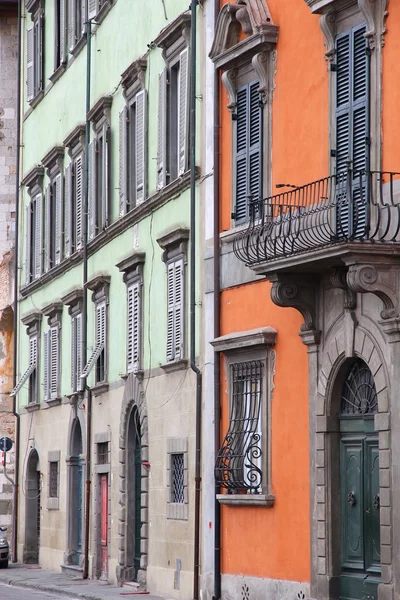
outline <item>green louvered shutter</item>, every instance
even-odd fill
[[[363,25],[353,28],[347,32],[337,37],[336,44],[336,172],[338,176],[337,206],[336,225],[338,237],[363,238],[366,233],[368,216],[367,203],[366,177],[363,173],[367,165],[367,153],[369,146],[367,138],[367,95],[368,91],[366,41],[364,35],[367,28]],[[348,197],[348,189],[346,185],[346,174],[349,163],[351,167],[353,175],[351,183],[351,198]]]
[[[240,87],[237,92],[236,135],[236,166],[235,179],[236,183],[235,210],[235,223],[240,224],[246,222],[249,218],[249,203],[248,198],[251,193],[254,199],[261,199],[261,158],[262,146],[261,113],[259,101],[259,82],[253,82]]]

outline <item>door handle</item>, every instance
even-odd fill
[[[380,497],[378,493],[374,498],[373,505],[376,510],[379,510],[380,506]]]
[[[354,493],[353,492],[349,492],[347,499],[349,506],[354,506],[356,502],[356,498]]]

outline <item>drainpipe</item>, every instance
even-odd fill
[[[220,160],[220,72],[216,69],[214,79],[214,149],[214,211],[213,276],[214,302],[214,338],[219,337],[220,333],[220,252],[219,231],[220,227],[219,210]],[[217,498],[220,491],[219,486],[215,485],[214,533],[214,591],[213,600],[220,600],[221,596],[221,508]],[[214,360],[214,428],[215,460],[220,446],[220,353],[215,351]],[[215,0],[214,17],[216,21],[220,8],[220,0]]]
[[[83,225],[83,294],[82,327],[82,346],[83,348],[82,363],[86,365],[87,359],[87,309],[88,305],[87,298],[88,264],[87,238],[88,236],[88,196],[89,174],[89,154],[90,122],[87,117],[90,110],[91,72],[91,22],[88,18],[86,25],[87,59],[86,96],[86,112],[85,153],[85,179],[83,213],[84,214]],[[83,389],[87,391],[87,412],[86,435],[86,483],[85,506],[85,535],[83,579],[88,579],[89,575],[89,554],[90,520],[91,480],[91,450],[92,392],[86,383],[86,379],[82,380],[83,385]]]
[[[16,180],[15,203],[15,234],[14,257],[14,318],[13,327],[14,331],[13,346],[13,388],[15,387],[17,378],[18,324],[18,281],[19,273],[18,269],[19,245],[19,216],[20,212],[19,199],[20,169],[21,135],[21,70],[22,60],[21,56],[22,42],[22,0],[18,0],[18,48],[17,71],[17,89],[16,122],[17,135],[16,144]],[[20,416],[17,410],[17,397],[14,395],[12,412],[15,417],[15,467],[13,497],[12,520],[13,525],[12,534],[12,562],[17,562],[18,516],[19,486],[19,465],[20,443]]]
[[[200,502],[201,480],[201,428],[202,394],[202,374],[195,362],[196,344],[196,317],[195,313],[196,305],[196,212],[196,107],[196,70],[197,66],[196,49],[197,24],[196,20],[197,0],[191,0],[191,71],[190,94],[190,367],[196,375],[196,415],[195,438],[195,498],[194,565],[193,599],[198,600],[199,594],[200,550]]]

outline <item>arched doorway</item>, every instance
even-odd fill
[[[39,564],[41,513],[41,485],[39,461],[39,455],[35,448],[31,452],[28,459],[25,484],[26,509],[25,520],[25,535],[24,562],[30,564]]]
[[[83,535],[83,469],[82,456],[83,450],[81,425],[79,419],[75,418],[72,425],[70,447],[69,468],[69,550],[69,564],[80,566],[82,561]]]
[[[141,495],[142,491],[141,484],[141,439],[140,422],[137,408],[133,405],[129,418],[127,432],[127,450],[129,458],[127,466],[127,517],[126,521],[127,525],[126,544],[126,580],[131,580],[136,581],[140,567],[141,551]]]
[[[371,600],[377,600],[377,588],[380,581],[380,509],[379,486],[379,450],[378,435],[374,429],[374,417],[378,407],[377,395],[373,376],[367,364],[359,358],[349,366],[341,389],[340,424],[340,542],[341,549],[340,596],[342,600],[360,600],[367,597]]]

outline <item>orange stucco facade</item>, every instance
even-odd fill
[[[270,284],[264,280],[222,290],[220,298],[221,319],[220,335],[270,326],[277,330],[275,387],[272,402],[272,491],[276,499],[272,508],[222,506],[222,573],[297,581],[310,581],[310,491],[308,408],[308,371],[307,350],[298,335],[302,319],[296,310],[277,308],[270,299]],[[325,57],[324,38],[320,28],[318,15],[312,15],[304,0],[267,0],[274,24],[279,25],[272,109],[272,181],[270,187],[272,194],[276,193],[275,183],[305,184],[328,175],[330,150],[329,143],[329,72]],[[400,72],[400,37],[391,31],[391,23],[400,23],[400,4],[395,0],[390,0],[383,58],[383,169],[394,170],[400,153],[400,120],[400,89],[398,83]],[[226,89],[220,84],[220,218],[221,232],[232,229],[232,128]],[[221,437],[225,434],[228,422],[227,380],[224,363],[221,359],[221,400],[222,412]]]

